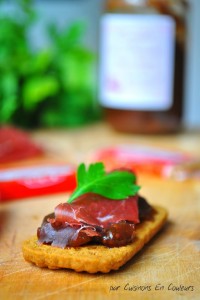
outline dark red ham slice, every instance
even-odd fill
[[[152,215],[153,211],[151,206],[147,203],[145,199],[139,196],[130,197],[125,200],[116,201],[114,200],[109,200],[101,196],[90,193],[80,197],[74,203],[70,204],[66,203],[60,204],[56,207],[55,212],[46,216],[43,221],[42,226],[38,228],[37,234],[39,243],[46,243],[54,246],[63,248],[72,246],[73,247],[77,247],[92,242],[110,247],[117,247],[126,245],[134,240],[135,236],[135,224],[139,222],[139,220],[149,219]]]
[[[139,223],[138,200],[138,196],[132,196],[124,200],[117,201],[115,200],[111,200],[99,195],[91,193],[88,193],[83,195],[78,198],[71,204],[66,203],[60,204],[55,208],[55,220],[62,223],[65,222],[71,226],[80,224],[84,223],[96,226],[100,226],[104,227],[112,223],[116,223],[124,220],[127,221],[132,222],[135,224]]]

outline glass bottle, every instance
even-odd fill
[[[100,34],[99,67],[99,100],[104,112],[106,120],[117,130],[126,132],[152,134],[159,133],[169,133],[178,131],[181,127],[181,123],[183,108],[184,86],[185,56],[186,32],[186,22],[187,2],[183,0],[107,0],[105,3],[105,10],[101,17]]]

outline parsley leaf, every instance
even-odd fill
[[[122,170],[118,170],[107,173],[105,171],[104,166],[102,162],[98,162],[93,164],[91,163],[87,171],[84,163],[80,164],[77,171],[77,187],[75,191],[71,195],[67,203],[72,203],[76,198],[86,193],[91,192],[98,194],[113,200],[121,200],[126,198],[137,193],[140,188],[139,186],[135,184],[136,178],[134,174],[130,172]]]

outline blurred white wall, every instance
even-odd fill
[[[36,7],[40,17],[38,23],[33,30],[31,34],[31,37],[34,42],[34,46],[37,48],[45,45],[47,42],[44,38],[44,24],[48,22],[56,22],[59,26],[63,26],[70,25],[74,21],[83,21],[86,25],[86,33],[84,39],[85,44],[95,51],[99,50],[98,49],[98,22],[101,12],[102,12],[103,2],[102,0],[46,0],[35,0]]]
[[[200,127],[200,0],[190,0],[190,9],[188,17],[188,39],[187,54],[188,52],[187,61],[187,70],[185,82],[186,83],[185,88],[185,101],[184,122],[187,128],[191,128]]]

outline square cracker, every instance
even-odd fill
[[[52,245],[39,245],[36,236],[34,236],[24,242],[22,247],[23,255],[26,261],[31,262],[40,267],[47,267],[50,269],[59,269],[61,268],[72,269],[78,272],[85,271],[89,273],[96,273],[98,272],[107,273],[112,270],[117,270],[135,255],[139,251],[140,251],[147,242],[162,228],[166,221],[167,217],[167,211],[163,208],[158,206],[154,206],[155,212],[151,220],[144,221],[137,225],[136,226],[136,236],[133,242],[125,246],[111,248],[101,245],[86,245],[78,247],[69,247],[64,249],[51,246]]]

